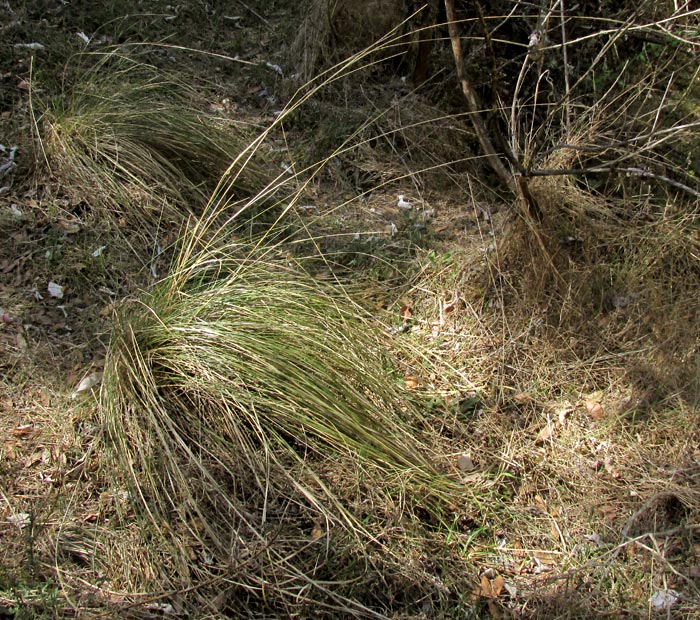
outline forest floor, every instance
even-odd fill
[[[467,509],[455,505],[450,528],[428,523],[426,537],[404,549],[403,564],[386,562],[396,574],[382,585],[362,571],[349,577],[366,586],[356,616],[406,618],[696,618],[700,612],[700,424],[697,392],[677,387],[637,317],[664,313],[646,296],[613,297],[601,313],[573,312],[574,318],[556,325],[547,299],[519,301],[510,281],[538,283],[526,264],[498,254],[506,251],[514,199],[464,172],[413,174],[400,148],[430,149],[408,140],[386,151],[366,147],[336,156],[304,190],[293,209],[294,225],[309,232],[315,243],[296,243],[283,251],[320,251],[357,300],[374,315],[403,387],[423,408],[444,466],[480,498]],[[110,531],[111,523],[122,523],[124,497],[100,453],[98,417],[90,390],[76,391],[83,380],[103,372],[115,308],[166,275],[172,256],[164,251],[180,234],[180,223],[147,230],[91,217],[91,206],[66,189],[43,154],[40,100],[63,95],[64,66],[76,55],[121,45],[148,46],[148,60],[190,83],[210,105],[206,112],[243,123],[255,133],[272,124],[296,89],[287,54],[300,18],[281,2],[62,2],[46,0],[0,5],[0,165],[8,163],[0,183],[0,618],[127,617],[184,617],[176,594],[157,581],[145,592],[149,572],[139,556],[111,576],[104,567],[142,552],[137,528]],[[342,103],[309,102],[309,120],[301,113],[277,138],[264,164],[272,176],[327,155],[335,146],[333,132],[344,139]],[[367,109],[348,109],[347,118],[363,117],[386,105],[399,129],[435,106],[412,91],[392,68],[378,84],[361,84]],[[228,602],[218,617],[246,617],[245,612]],[[284,617],[281,611],[260,608],[257,617]],[[297,617],[317,617],[314,610],[299,608]],[[214,605],[199,617],[217,617]],[[126,574],[146,573],[130,582]],[[327,113],[328,127],[317,121]],[[345,566],[334,577],[345,579]]]

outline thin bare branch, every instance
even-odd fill
[[[449,31],[453,54],[458,78],[471,115],[470,117],[482,149],[490,165],[505,186],[512,190],[516,189],[513,176],[507,169],[497,154],[485,125],[479,113],[482,108],[466,74],[457,22],[454,0],[445,0]]]
[[[564,176],[578,176],[590,174],[604,174],[619,173],[632,176],[657,180],[683,191],[700,199],[700,191],[694,189],[687,185],[663,175],[639,168],[633,167],[599,166],[600,167],[557,169],[540,169],[527,172],[527,177]]]

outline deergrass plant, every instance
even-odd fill
[[[427,542],[419,534],[422,519],[443,522],[450,488],[461,501],[479,494],[478,484],[465,489],[443,473],[445,469],[422,436],[428,427],[417,403],[404,390],[403,381],[387,364],[380,324],[369,319],[338,285],[323,285],[280,256],[279,233],[282,218],[304,195],[306,188],[331,157],[300,172],[260,184],[258,194],[236,206],[252,213],[273,194],[286,193],[277,222],[247,250],[230,236],[241,215],[229,215],[236,187],[266,135],[317,91],[348,69],[341,66],[298,95],[267,131],[236,155],[199,218],[194,218],[182,236],[171,273],[148,292],[123,304],[116,317],[99,398],[106,445],[120,478],[129,486],[144,533],[167,558],[161,570],[153,561],[147,570],[159,573],[158,583],[194,596],[199,606],[208,604],[212,584],[224,579],[234,600],[244,592],[249,604],[237,614],[250,616],[257,609],[308,613],[308,605],[356,616],[378,616],[364,605],[367,594],[356,590],[369,569],[369,546],[383,559],[371,561],[375,575],[420,589],[426,586],[425,570],[404,568]],[[387,593],[380,593],[378,605],[387,605]],[[391,520],[404,525],[386,530]]]
[[[209,195],[236,155],[247,147],[251,136],[244,125],[210,115],[203,111],[199,96],[190,87],[150,65],[134,59],[118,49],[105,53],[85,53],[74,59],[77,69],[70,65],[63,92],[36,107],[44,109],[39,123],[40,147],[52,172],[77,202],[83,201],[95,212],[115,220],[123,219],[136,227],[162,221],[182,224],[193,212],[201,211]],[[268,180],[263,166],[249,158],[244,169],[236,171],[234,192],[238,197],[255,191]]]
[[[273,571],[281,583],[301,584],[314,573],[307,570],[308,554],[319,555],[323,542],[315,546],[310,524],[316,523],[335,532],[345,532],[361,540],[372,540],[357,512],[368,497],[387,496],[381,506],[391,505],[398,496],[433,507],[442,482],[430,455],[420,444],[421,414],[392,379],[376,329],[343,294],[325,288],[293,267],[262,258],[245,256],[233,264],[200,259],[170,275],[139,300],[127,302],[118,314],[106,363],[99,403],[107,442],[155,536],[176,545],[196,544],[215,566],[229,565],[232,579],[256,588]],[[294,587],[270,584],[266,587],[277,596]],[[194,571],[212,572],[213,568],[196,560]],[[378,487],[367,488],[362,480],[382,481]],[[376,519],[369,508],[369,523]]]

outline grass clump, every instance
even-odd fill
[[[150,66],[115,50],[107,53],[87,53],[77,57],[78,70],[69,70],[75,77],[58,96],[44,102],[40,126],[41,148],[51,170],[75,201],[86,203],[92,211],[122,223],[152,226],[154,222],[181,223],[192,213],[200,211],[221,176],[235,158],[249,143],[250,135],[241,124],[209,115],[200,109],[194,89]],[[265,184],[266,175],[262,165],[248,160],[244,170],[237,171],[234,198],[252,193]]]
[[[105,367],[99,405],[109,444],[140,508],[147,516],[146,527],[155,544],[171,545],[167,575],[174,589],[186,589],[224,576],[232,596],[246,591],[252,610],[258,606],[307,605],[314,601],[332,607],[342,604],[355,614],[362,606],[344,600],[342,584],[320,584],[338,575],[328,574],[326,545],[333,546],[334,562],[344,571],[365,570],[347,557],[361,540],[373,540],[368,532],[376,518],[371,498],[383,497],[380,510],[435,493],[430,486],[439,485],[436,469],[415,436],[421,417],[393,380],[374,330],[345,298],[290,267],[248,257],[229,268],[220,261],[197,259],[194,266],[181,268],[138,301],[127,303],[118,315]]]

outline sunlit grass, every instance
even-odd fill
[[[456,129],[446,115],[434,140],[423,140],[424,108],[407,96],[384,110],[373,109],[314,162],[270,180],[254,166],[262,145],[321,90],[373,62],[370,49],[332,68],[302,88],[257,140],[233,143],[236,150],[220,157],[221,146],[178,117],[162,121],[178,87],[146,66],[118,56],[105,57],[109,77],[91,74],[49,106],[40,122],[50,129],[42,143],[53,171],[75,198],[136,229],[160,218],[179,222],[192,212],[205,214],[185,228],[170,272],[162,281],[118,304],[98,405],[100,440],[89,448],[99,459],[99,477],[86,465],[85,495],[93,495],[90,510],[55,536],[56,571],[76,592],[99,591],[105,607],[129,606],[146,615],[175,613],[214,617],[378,617],[455,616],[596,617],[622,606],[634,617],[647,617],[649,596],[662,587],[681,588],[691,618],[697,522],[697,320],[697,208],[668,193],[660,183],[645,200],[638,178],[612,189],[566,173],[527,181],[542,217],[536,222],[512,203],[496,217],[465,224],[456,216],[484,200],[473,174],[448,170],[461,192],[445,197],[441,216],[466,229],[457,248],[417,248],[383,255],[383,244],[342,246],[356,231],[340,218],[352,207],[361,212],[370,196],[408,182],[427,203],[423,185],[449,168],[447,158],[469,167],[474,156],[449,139]],[[615,133],[619,115],[609,103],[603,113],[566,126],[567,147],[536,163],[542,168],[575,168],[596,145],[613,143],[624,153],[639,117],[630,111],[624,133]],[[324,175],[344,158],[373,174],[360,195],[328,196],[329,209],[306,219],[290,245],[282,221],[323,184]],[[322,251],[326,234],[338,242],[338,255],[364,252],[391,269],[395,291],[353,263],[352,278],[386,298],[368,317],[345,293],[333,258]],[[236,242],[237,211],[254,216],[261,204],[274,204],[277,221],[249,246]],[[555,112],[542,130],[541,149],[563,138]],[[320,284],[291,257],[303,246],[305,255],[331,284]],[[404,151],[424,155],[427,175],[419,175]],[[385,141],[398,158],[387,164],[374,145]],[[401,38],[388,36],[373,49],[391,48]],[[641,84],[629,101],[655,94]],[[657,154],[650,143],[644,161],[654,163]],[[210,170],[222,175],[215,192]]]
[[[356,542],[337,543],[336,554],[351,553],[352,546],[372,542],[378,524],[394,503],[418,506],[438,516],[447,479],[440,475],[433,455],[419,440],[424,418],[390,368],[379,335],[380,325],[371,323],[341,290],[327,288],[293,267],[244,254],[233,266],[210,260],[196,261],[178,270],[138,300],[128,301],[120,310],[110,344],[100,396],[100,409],[107,447],[147,519],[143,527],[184,555],[194,539],[213,564],[198,565],[197,571],[210,572],[246,547],[266,552],[251,568],[241,567],[237,578],[250,585],[269,572],[290,585],[268,586],[275,601],[289,597],[294,584],[304,583],[304,566],[314,538],[311,523],[334,538],[350,535]],[[314,601],[321,591],[314,585],[307,598]]]

